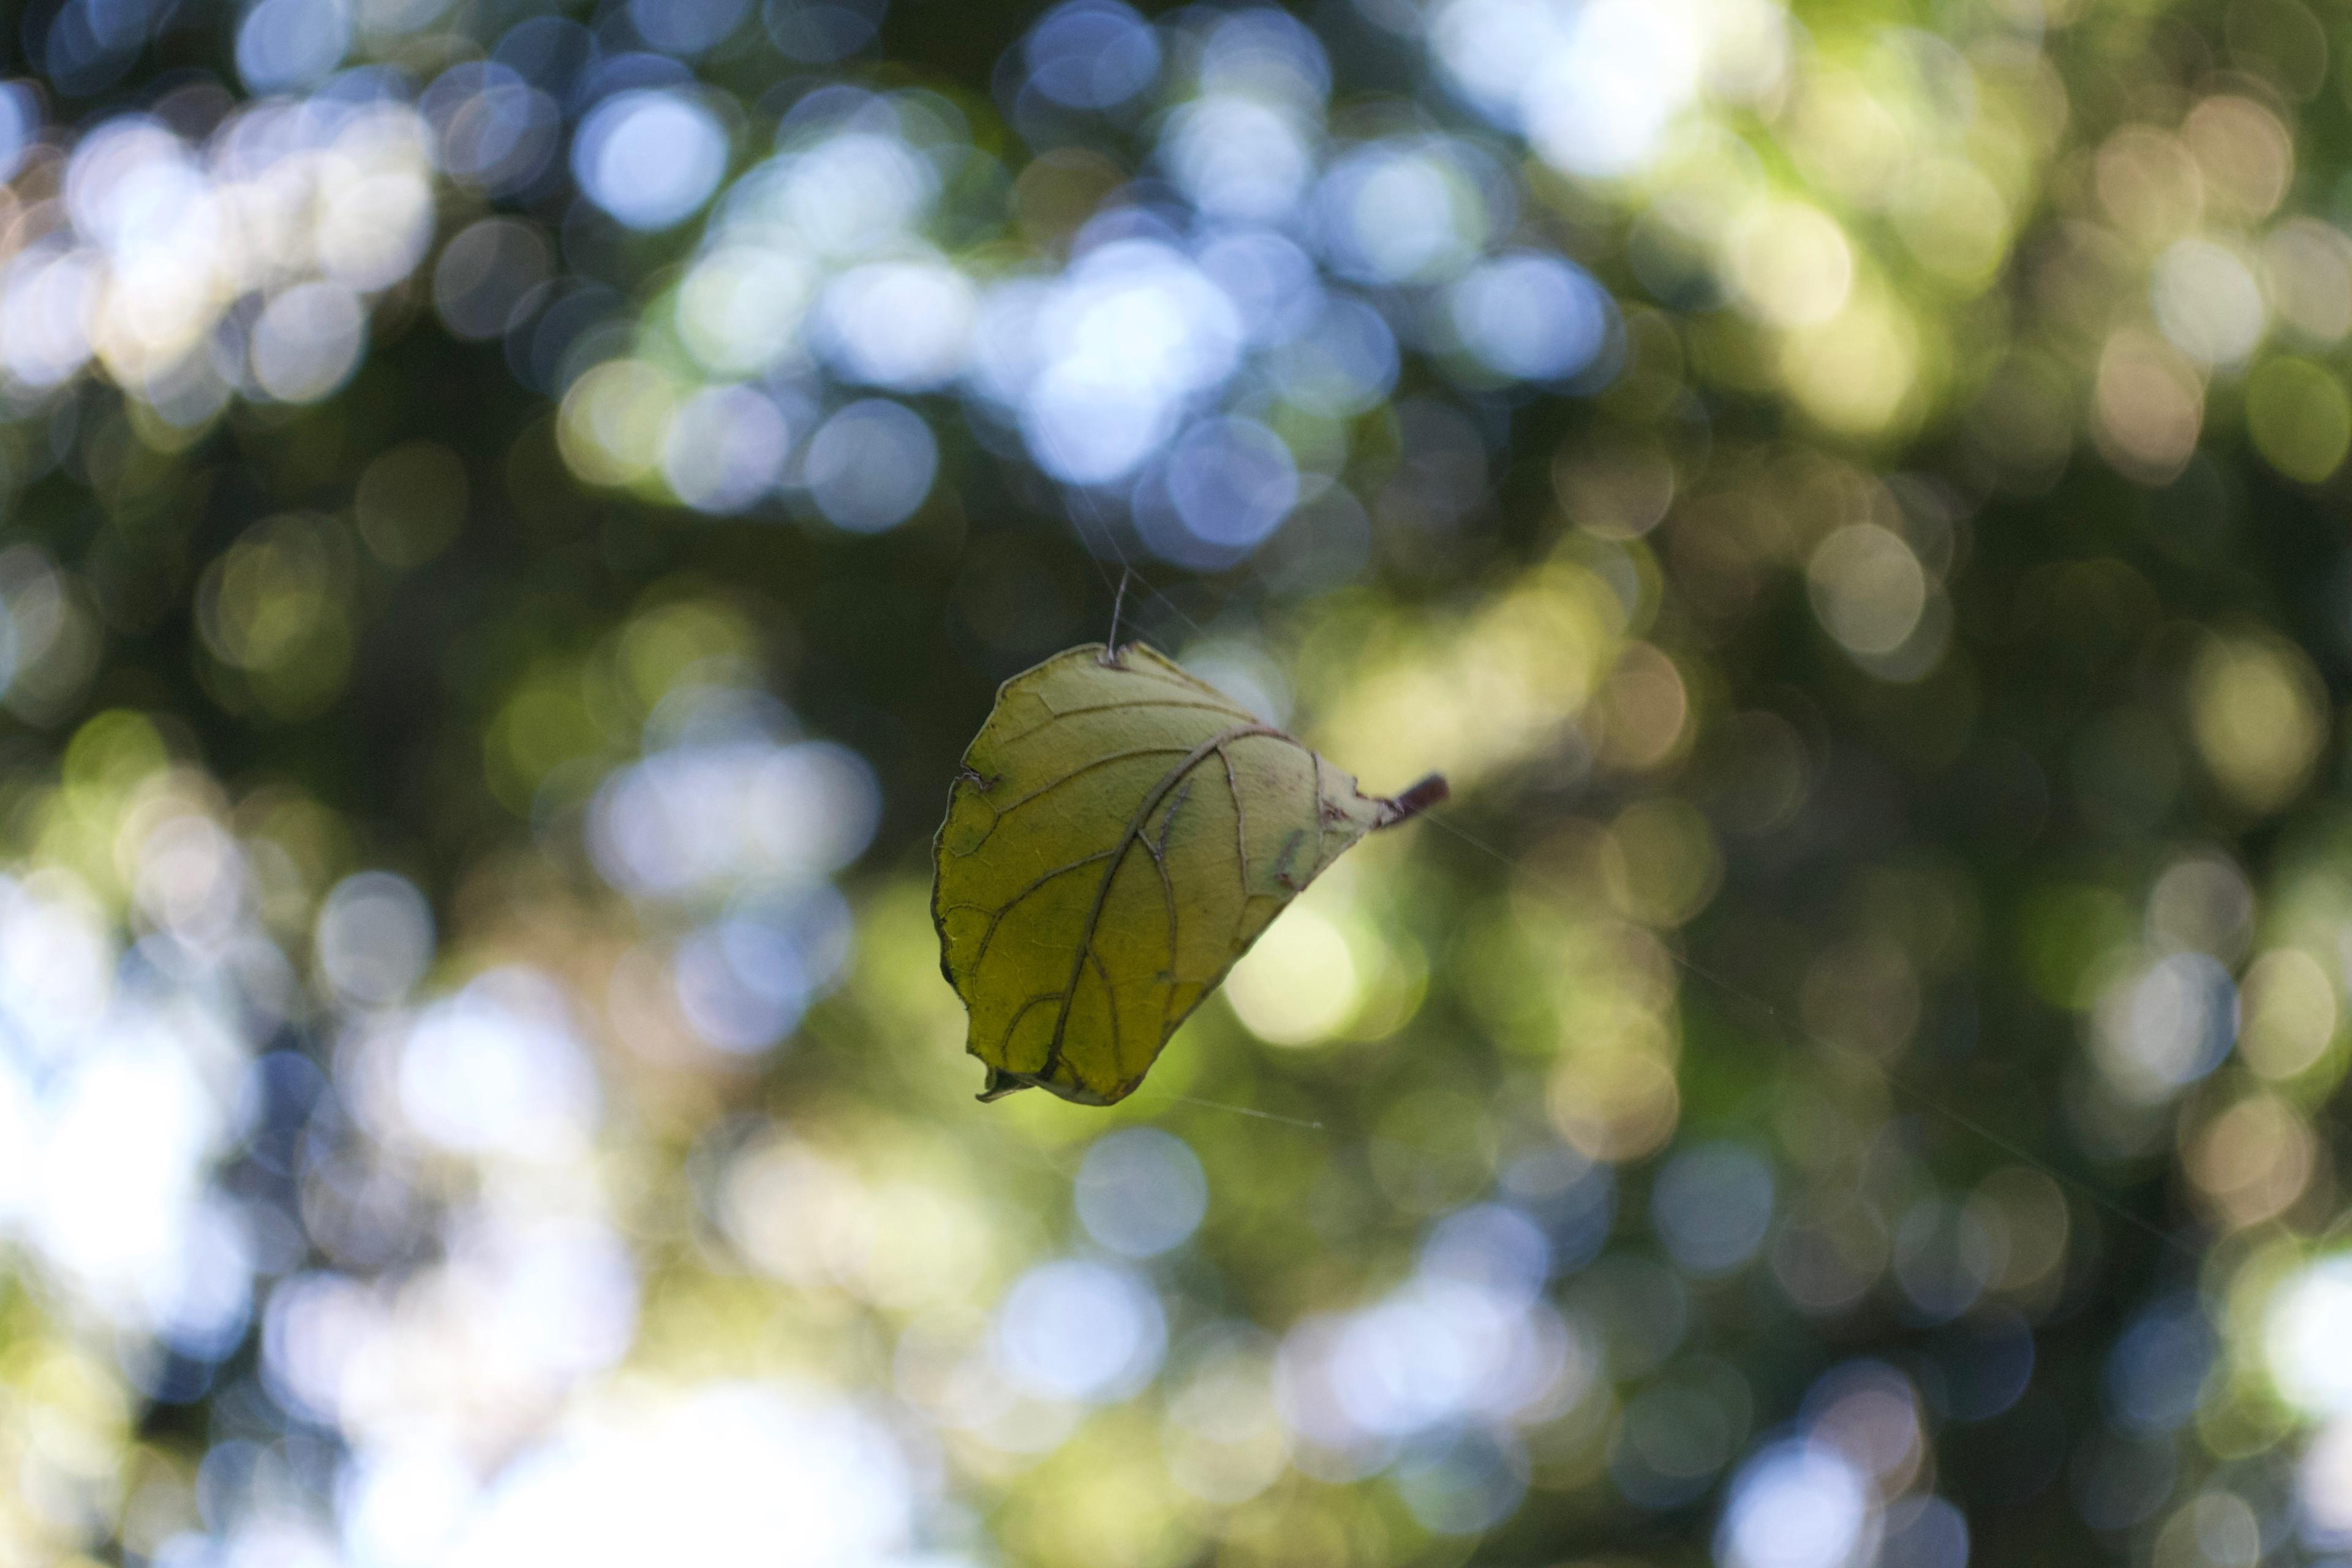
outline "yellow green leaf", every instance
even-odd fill
[[[1365,833],[1397,823],[1444,797],[1444,781],[1432,777],[1393,800],[1363,795],[1351,777],[1145,645],[1072,647],[1008,681],[964,759],[937,843],[933,908],[946,973],[970,1013],[969,1050],[990,1068],[983,1100],[1031,1086],[1083,1103],[1108,1105],[1133,1092],[1172,1034],[1295,895]]]

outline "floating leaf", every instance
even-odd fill
[[[942,944],[942,967],[971,1015],[968,1049],[990,1068],[983,1100],[1034,1086],[1081,1103],[1110,1105],[1134,1090],[1171,1035],[1295,895],[1365,833],[1395,824],[1444,797],[1444,781],[1433,777],[1392,801],[1361,795],[1349,775],[1147,647],[1074,647],[1009,680],[966,756],[937,841],[933,910]]]

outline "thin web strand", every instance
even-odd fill
[[[1144,592],[1160,604],[1198,635],[1209,636],[1207,628],[1135,566],[1118,542],[1114,526],[1107,520],[1097,519],[1095,525],[1100,529],[1102,539],[1124,574],[1113,592],[1122,596],[1129,579],[1140,585]],[[1088,546],[1087,551],[1108,589],[1113,587],[1108,566]],[[1073,510],[1070,514],[1084,544],[1087,542],[1087,523]],[[1115,630],[1118,613],[1115,603],[1113,622]]]
[[[1297,1128],[1319,1131],[1327,1131],[1325,1123],[1291,1117],[1236,1104],[1202,1099],[1182,1094],[1171,1093],[1163,1097],[1171,1101],[1228,1111],[1235,1114],[1275,1122]]]

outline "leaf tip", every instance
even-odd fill
[[[975,1097],[981,1103],[988,1103],[1033,1086],[1028,1080],[1017,1078],[997,1068],[990,1066],[982,1091]]]

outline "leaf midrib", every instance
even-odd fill
[[[1076,985],[1094,950],[1095,939],[1110,889],[1127,855],[1139,839],[1150,814],[1176,784],[1208,757],[1240,739],[1263,736],[1301,744],[1284,731],[1265,724],[1255,723],[1230,728],[1199,744],[1168,770],[1145,796],[1113,850],[1081,931],[1069,977],[1062,995],[1048,1051],[1037,1077],[1050,1077],[1059,1064],[1069,1016],[1074,1006]],[[1106,973],[1105,988],[1112,1031],[1111,1049],[1114,1064],[1119,1063],[1117,1004]],[[1241,797],[1235,789],[1236,811]]]

